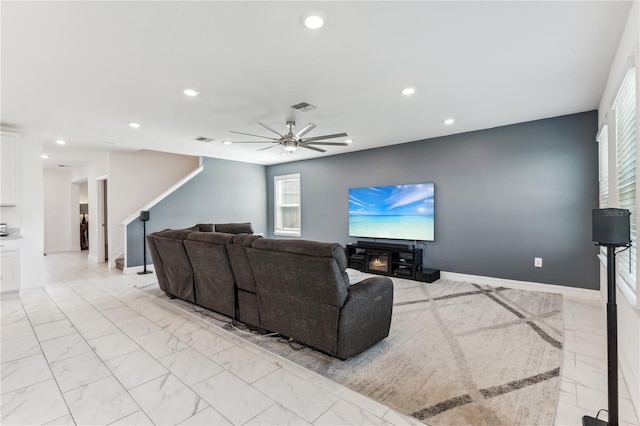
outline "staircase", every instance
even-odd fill
[[[122,270],[124,270],[124,256],[117,258],[115,262],[116,264],[116,268]]]

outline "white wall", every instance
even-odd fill
[[[154,151],[142,150],[131,154],[111,153],[108,192],[108,200],[109,212],[108,223],[110,236],[109,253],[110,265],[114,264],[116,258],[124,254],[125,228],[122,222],[181,179],[199,167],[199,158],[197,157],[166,153]]]
[[[103,176],[108,176],[109,168],[109,153],[104,154],[81,167],[72,169],[70,178],[70,182],[87,181],[87,191],[88,195],[87,199],[89,206],[89,217],[93,220],[89,220],[89,260],[96,262],[104,262],[103,251],[98,243],[103,240],[97,237],[102,231],[102,226],[98,219],[98,185],[101,183],[96,179]]]
[[[78,203],[80,204],[84,204],[88,203],[88,186],[87,182],[83,182],[78,184]]]
[[[22,238],[20,242],[21,288],[35,287],[43,285],[44,226],[44,205],[43,201],[44,193],[42,161],[42,142],[37,134],[22,132],[18,129],[2,128],[4,130],[21,134],[17,144],[16,185],[16,206],[6,207],[0,207],[0,221],[7,223],[10,228],[21,228]]]
[[[618,354],[619,364],[629,388],[631,399],[635,406],[636,412],[640,412],[640,310],[618,289],[616,297],[618,310]],[[640,41],[640,8],[634,1],[615,57],[612,63],[607,83],[599,107],[599,129],[611,118],[608,114],[615,94],[627,68],[630,58],[636,62],[636,72],[638,76],[638,45]],[[606,306],[607,294],[606,266],[602,265],[601,276],[601,294],[603,302]],[[610,199],[615,207],[617,200],[616,189],[614,180],[610,179]],[[609,170],[615,169],[615,156],[610,155]],[[637,96],[637,111],[640,111],[640,96]],[[635,219],[640,225],[640,221],[636,215]],[[616,148],[610,145],[611,150]],[[640,287],[640,279],[637,283]]]
[[[46,253],[50,253],[75,250],[79,249],[79,241],[72,240],[73,234],[73,227],[79,227],[78,213],[77,194],[74,200],[72,192],[73,185],[70,182],[70,173],[66,170],[55,170],[45,169],[44,174],[45,232],[44,247]]]

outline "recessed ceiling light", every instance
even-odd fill
[[[415,93],[416,89],[413,87],[407,87],[403,89],[401,93],[404,95],[408,95],[406,96],[412,95]]]
[[[230,141],[223,141],[222,143],[226,145],[230,145],[233,143]]]
[[[309,12],[302,15],[302,21],[305,26],[306,27],[313,30],[320,29],[324,24],[324,17],[322,13],[316,12]]]
[[[56,140],[56,143],[60,145],[65,145],[67,142],[63,140]]]
[[[193,89],[185,89],[183,92],[184,94],[188,96],[193,97],[197,96],[199,93],[199,92]]]
[[[446,125],[450,125],[454,123],[455,123],[455,119],[451,118],[447,118],[449,119],[446,119],[442,122]]]
[[[135,128],[139,128],[140,126],[140,124],[135,122],[130,122],[128,123],[130,127]]]
[[[351,139],[348,139],[344,141],[345,143],[349,144],[353,142]]]
[[[41,157],[41,158],[46,159],[50,157],[46,154],[42,154]]]

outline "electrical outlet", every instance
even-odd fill
[[[542,258],[536,257],[534,259],[534,266],[540,268],[542,268]]]

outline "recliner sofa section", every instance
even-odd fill
[[[148,235],[147,239],[159,282],[164,281],[164,288],[161,287],[169,297],[176,297],[191,302],[195,302],[195,295],[193,281],[193,270],[183,242],[194,231],[188,230],[166,230]]]
[[[260,318],[262,328],[279,333],[316,348],[341,359],[346,359],[363,351],[388,336],[391,320],[393,300],[393,281],[387,277],[376,277],[368,278],[354,285],[350,285],[346,271],[347,261],[344,249],[338,244],[299,240],[256,239],[247,251],[249,261],[255,277]]]
[[[149,249],[158,279],[159,287],[171,298],[177,297],[190,302],[195,303],[196,296],[194,288],[194,282],[193,269],[191,265],[183,243],[192,232],[214,232],[215,228],[224,229],[230,234],[236,234],[241,232],[252,233],[251,223],[227,223],[223,224],[201,223],[185,229],[169,229],[149,234],[147,238]]]
[[[163,231],[149,235],[149,245],[161,288],[171,297],[178,297],[226,315],[256,328],[281,334],[342,359],[356,355],[388,336],[393,304],[393,283],[389,277],[375,276],[350,286],[346,271],[347,260],[344,248],[337,244],[300,240],[280,240],[263,238],[258,235],[225,233],[217,230],[251,230],[250,224],[230,224],[239,226],[213,226],[214,232],[203,232],[192,229]]]
[[[236,317],[235,280],[227,252],[227,244],[234,238],[233,234],[214,232],[191,232],[183,242],[193,271],[195,294],[195,301],[198,305],[234,318]]]

